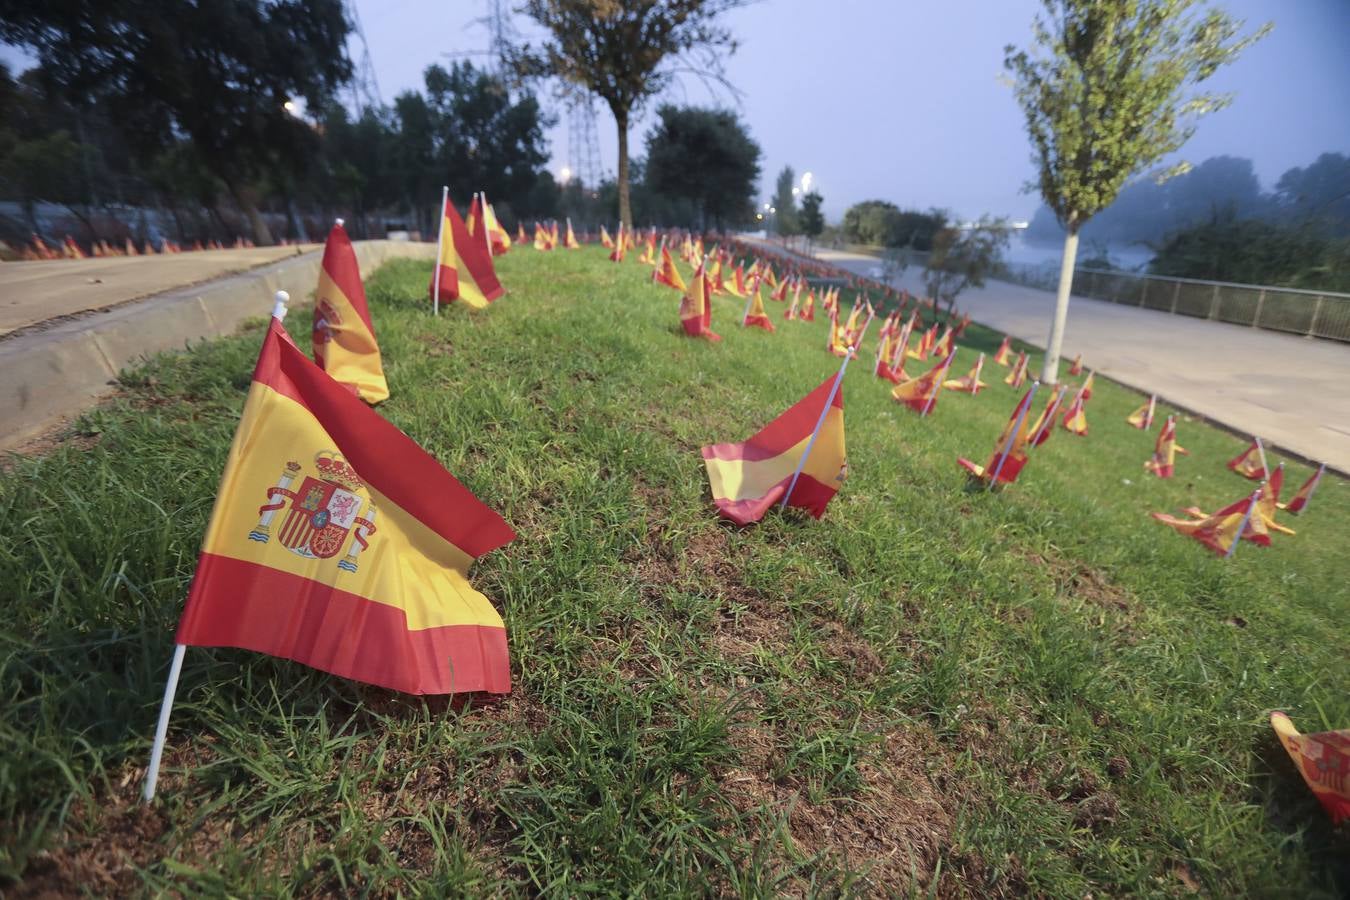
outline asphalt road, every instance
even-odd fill
[[[1350,345],[1141,309],[1072,296],[1063,350],[1066,359],[1082,352],[1085,365],[1117,381],[1218,422],[1238,432],[1253,435],[1307,459],[1324,462],[1344,473],[1350,473]],[[1053,293],[992,281],[986,287],[965,291],[956,304],[976,321],[1039,347],[1046,345],[1054,302]],[[819,250],[816,255],[822,260],[864,275],[878,263],[875,258],[841,251]],[[921,294],[918,272],[910,269],[895,284]]]

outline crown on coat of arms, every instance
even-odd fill
[[[363,487],[363,483],[348,463],[334,452],[325,450],[315,455],[314,461],[322,480],[334,483],[352,492],[358,491]]]

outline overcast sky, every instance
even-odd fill
[[[719,103],[737,108],[764,152],[763,195],[784,165],[813,173],[831,219],[858,200],[881,197],[909,207],[943,206],[969,218],[986,212],[1028,218],[1039,202],[1021,189],[1034,174],[1018,108],[1002,75],[1003,45],[1026,43],[1038,0],[948,0],[942,3],[877,0],[763,0],[728,16],[741,44],[727,62],[727,74],[742,96],[714,98],[696,77],[687,77],[665,99],[700,104]],[[1222,0],[1220,5],[1253,27],[1273,20],[1275,31],[1211,81],[1215,89],[1237,94],[1231,108],[1205,119],[1182,155],[1193,162],[1221,153],[1251,158],[1266,188],[1287,168],[1308,163],[1325,150],[1350,153],[1350,0]],[[487,0],[357,0],[381,94],[387,103],[398,92],[420,86],[423,68],[453,55],[485,49],[487,29],[473,23],[487,12]],[[598,105],[599,143],[604,168],[616,167],[616,141],[612,116]],[[551,132],[554,174],[570,163],[566,118]],[[643,117],[632,130],[632,145],[639,154],[651,120]]]

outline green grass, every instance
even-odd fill
[[[598,249],[546,254],[522,248],[499,260],[510,295],[483,313],[426,311],[427,264],[389,263],[367,285],[393,396],[380,409],[518,529],[518,540],[475,565],[473,580],[505,614],[517,688],[498,703],[405,698],[249,652],[189,649],[156,806],[135,802],[182,603],[261,335],[259,327],[127,373],[120,397],[83,417],[67,441],[40,458],[16,458],[0,479],[0,890],[71,892],[517,894],[1175,894],[1332,896],[1350,889],[1346,833],[1333,831],[1268,728],[1268,710],[1284,708],[1305,731],[1350,726],[1349,490],[1330,475],[1292,536],[1225,561],[1147,518],[1150,511],[1229,502],[1253,487],[1222,467],[1241,441],[1183,417],[1177,479],[1159,482],[1141,470],[1155,437],[1123,422],[1140,398],[1098,378],[1087,439],[1056,431],[1010,491],[969,492],[955,456],[984,460],[1016,399],[994,366],[991,387],[976,398],[948,393],[926,421],[895,403],[864,361],[850,368],[845,387],[850,478],[821,521],[771,512],[759,526],[735,530],[714,517],[697,448],[747,437],[835,370],[822,323],[781,322],[776,336],[734,327],[740,301],[716,300],[717,346],[679,334],[674,291],[646,284],[646,267],[608,264]],[[954,368],[963,371],[1002,336],[972,327]],[[310,314],[296,309],[288,324],[303,337]],[[1289,493],[1308,472],[1291,464]]]

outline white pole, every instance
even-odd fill
[[[482,208],[480,225],[483,229],[486,250],[489,261],[492,259],[493,253],[491,236],[487,227],[488,203],[485,192],[480,192],[479,196]]]
[[[933,391],[926,404],[922,415],[925,417],[929,414],[933,405],[942,389],[942,383],[944,382],[956,350],[952,350],[948,355],[938,376]]]
[[[1032,445],[1036,447],[1040,443],[1041,435],[1051,428],[1067,389],[1065,385],[1060,385],[1048,409],[1046,416],[1036,434],[1032,436]]]
[[[1254,437],[1255,442],[1261,462],[1263,472],[1263,476],[1268,478],[1271,474],[1269,468],[1264,448],[1260,437]]]
[[[856,343],[848,348],[811,436],[789,484],[780,505],[780,509],[786,509],[795,486],[813,449],[816,440],[839,389],[848,363],[853,355],[853,351],[859,346],[870,322],[870,317]]]
[[[1234,555],[1238,545],[1241,541],[1249,522],[1254,508],[1259,499],[1262,488],[1257,488],[1250,497],[1248,506],[1233,542],[1225,553],[1225,558],[1230,558]]]
[[[152,748],[151,757],[143,788],[143,801],[149,804],[154,798],[171,711],[181,671],[186,645],[176,644],[162,702]]]
[[[433,277],[433,311],[436,316],[439,312],[439,297],[440,275],[442,260],[443,234],[445,219],[445,206],[448,200],[448,186],[443,186],[442,202],[439,210],[436,266]]]
[[[1012,446],[1030,409],[1032,402],[1040,384],[1039,380],[1033,382],[1030,392],[1019,414],[990,480],[989,490],[992,491],[1011,451]]]
[[[1156,394],[1152,394],[1150,398],[1149,404],[1145,420],[1145,430],[1150,430],[1153,422],[1155,412],[1156,400]]]
[[[977,395],[979,390],[980,378],[985,355],[982,351],[978,357],[976,366],[974,372],[974,378],[972,386],[972,395]]]
[[[289,294],[285,291],[277,291],[274,296],[274,305],[272,317],[283,322],[288,310],[287,305],[289,301]]]

